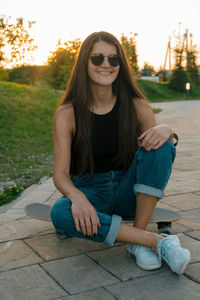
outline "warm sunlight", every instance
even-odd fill
[[[200,42],[199,30],[200,26],[199,12],[200,10],[200,2],[195,0],[178,0],[168,1],[165,5],[163,1],[155,0],[150,1],[146,0],[137,1],[129,0],[113,0],[109,1],[103,0],[98,3],[91,0],[78,0],[75,2],[61,0],[57,1],[41,1],[37,0],[33,1],[17,0],[6,0],[1,5],[1,15],[6,17],[11,16],[14,21],[18,17],[22,17],[27,21],[37,21],[31,31],[33,37],[38,48],[35,52],[33,63],[40,64],[45,64],[50,51],[54,50],[60,37],[63,42],[77,38],[83,39],[93,31],[105,30],[110,32],[120,38],[121,34],[129,35],[130,32],[137,33],[136,40],[139,67],[142,67],[145,61],[157,68],[164,64],[169,36],[171,36],[171,42],[173,47],[175,43],[177,34],[182,36],[187,28],[193,35],[193,43],[197,45],[199,50]]]

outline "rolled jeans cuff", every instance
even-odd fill
[[[157,199],[162,199],[164,196],[164,192],[160,189],[159,189],[145,185],[141,184],[135,184],[134,186],[134,190],[135,194],[136,194],[140,193],[149,195],[159,198]]]
[[[104,241],[104,244],[109,247],[115,246],[114,245],[114,244],[118,234],[121,222],[122,222],[122,218],[120,216],[116,215],[112,215],[112,219],[110,228],[108,233]]]

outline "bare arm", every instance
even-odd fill
[[[72,201],[76,198],[76,194],[79,192],[73,184],[71,180],[70,173],[71,148],[71,138],[73,133],[75,129],[72,113],[73,113],[72,108],[69,104],[67,106],[59,108],[55,115],[53,125],[54,147],[54,162],[53,167],[54,171],[53,176],[54,183],[57,189],[63,193],[67,197]]]
[[[71,179],[70,174],[71,148],[72,136],[75,132],[75,122],[73,109],[71,104],[68,104],[59,108],[55,115],[53,127],[54,141],[54,172],[53,177],[54,183],[58,190],[71,200],[72,204],[72,213],[77,231],[81,231],[84,235],[88,235],[97,234],[97,226],[100,226],[99,220],[95,210],[92,205],[81,191],[75,187]]]
[[[165,124],[157,125],[156,122],[155,115],[149,103],[142,99],[135,99],[134,101],[137,113],[141,126],[142,133],[138,140],[140,146],[142,146],[145,150],[149,151],[153,149],[155,150],[162,146],[166,141],[170,139],[173,143],[173,139],[174,133],[172,129],[169,125]]]

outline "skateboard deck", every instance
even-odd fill
[[[157,223],[158,231],[159,233],[172,234],[171,229],[171,223],[180,219],[181,217],[179,213],[169,210],[161,208],[155,208],[153,213],[149,221],[149,223]],[[51,221],[50,213],[51,209],[51,207],[52,206],[41,203],[34,203],[27,205],[24,209],[26,214],[31,217],[34,218],[46,221]],[[124,221],[133,223],[133,219],[124,219]],[[56,232],[58,238],[61,239],[65,238],[65,235],[64,237],[58,233],[58,235]]]
[[[44,204],[40,203],[31,203],[33,204],[28,204],[24,209],[26,214],[31,217],[47,221],[51,221],[50,213],[51,209],[51,206],[49,205]],[[155,208],[150,220],[149,223],[170,223],[179,220],[181,217],[179,213],[169,210],[161,208]],[[124,219],[124,221],[133,222],[133,220],[129,219]]]

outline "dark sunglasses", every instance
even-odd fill
[[[105,57],[107,57],[110,65],[114,67],[118,66],[120,63],[120,58],[118,54],[112,54],[108,56],[104,56],[104,55],[100,53],[96,53],[92,55],[91,55],[90,59],[91,59],[92,64],[96,66],[100,66],[104,61]]]

